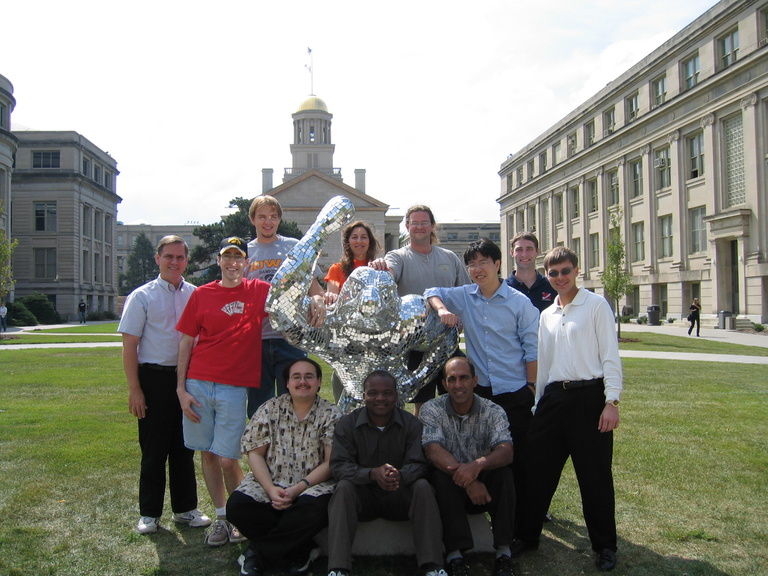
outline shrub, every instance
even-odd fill
[[[89,312],[85,318],[89,321],[115,320],[119,319],[118,318],[117,314],[111,311],[96,311],[92,312]]]
[[[765,330],[765,326],[762,324],[753,322],[753,329],[757,332],[762,332]]]
[[[671,324],[674,323],[675,319],[672,317],[668,317],[666,321]]]
[[[630,323],[630,316],[628,315],[623,315],[619,317],[619,319],[620,323],[624,323],[625,324]]]
[[[61,323],[62,319],[53,306],[48,297],[43,294],[37,293],[20,298],[19,302],[23,303],[27,308],[37,319],[38,323],[43,324],[52,324]]]
[[[8,326],[34,326],[38,324],[38,321],[33,313],[21,302],[9,302],[5,304],[8,308],[7,321]]]
[[[649,321],[648,320],[647,316],[639,316],[636,321],[637,321],[637,324],[645,324]]]

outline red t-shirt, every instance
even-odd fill
[[[265,304],[270,284],[260,280],[244,280],[236,288],[224,288],[216,281],[204,285],[194,291],[176,327],[178,331],[198,339],[192,353],[187,373],[188,378],[209,381],[230,385],[259,388],[261,378],[261,347],[262,321],[266,317]]]
[[[325,278],[325,282],[333,281],[339,284],[339,290],[344,285],[346,278],[343,273],[340,261],[331,265]],[[361,266],[367,265],[368,261],[353,260],[353,270]]]

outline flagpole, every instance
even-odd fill
[[[313,64],[313,60],[312,49],[308,47],[307,49],[309,58],[309,64],[304,66],[308,69],[310,75],[310,94],[314,96],[314,83]]]

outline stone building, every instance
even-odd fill
[[[114,159],[83,136],[73,131],[18,131],[13,133],[19,142],[12,176],[11,209],[12,234],[19,242],[13,256],[13,267],[16,283],[15,298],[38,292],[44,294],[51,300],[59,314],[68,319],[76,319],[78,303],[83,298],[90,311],[116,311],[117,297],[117,275],[115,261],[114,230],[118,203],[122,200],[116,193],[117,164]]]
[[[612,210],[622,209],[622,232],[635,290],[624,303],[643,315],[648,305],[660,305],[662,317],[684,318],[694,296],[701,299],[704,317],[725,309],[738,314],[741,321],[767,322],[768,318],[768,170],[768,1],[723,0],[501,164],[501,237],[506,246],[517,230],[534,230],[542,242],[542,252],[556,245],[568,245],[580,255],[581,280],[586,287],[601,292],[600,276],[605,263],[605,248]]]
[[[457,254],[457,255],[463,263],[463,257],[469,243],[483,238],[487,238],[499,245],[500,241],[500,224],[489,222],[476,223],[454,222],[447,223],[443,222],[439,222],[436,232],[440,242],[440,246]],[[504,252],[503,244],[502,247],[502,252]]]
[[[400,217],[386,217],[389,205],[366,194],[365,169],[355,169],[355,187],[343,183],[340,167],[333,167],[333,157],[335,146],[332,141],[331,121],[333,117],[322,98],[312,95],[301,103],[293,116],[293,142],[290,147],[292,158],[292,166],[284,171],[282,184],[273,187],[274,170],[270,168],[262,169],[262,193],[274,196],[280,203],[283,209],[283,220],[296,222],[304,233],[314,221],[320,209],[330,198],[342,194],[351,200],[356,210],[355,219],[363,220],[370,224],[382,248],[386,251],[397,247]],[[319,263],[323,270],[341,259],[340,233],[336,232],[324,245]]]
[[[13,93],[13,85],[4,76],[0,75],[0,230],[4,230],[6,242],[11,242],[10,231],[11,181],[13,165],[18,145],[18,140],[11,132],[11,115],[16,103]]]

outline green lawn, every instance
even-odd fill
[[[135,419],[128,414],[119,348],[71,350],[7,350],[0,353],[3,369],[0,379],[0,502],[0,572],[3,576],[50,575],[148,576],[237,574],[238,546],[211,549],[203,544],[202,530],[173,526],[166,512],[161,532],[142,537],[133,530],[137,519],[138,450]],[[624,359],[626,391],[622,399],[622,423],[616,435],[614,465],[620,552],[617,573],[631,576],[674,575],[751,576],[764,573],[768,560],[766,497],[768,490],[767,386],[764,366],[708,363],[706,374],[695,364],[677,361]],[[557,574],[567,576],[594,573],[576,483],[569,467],[551,507],[556,522],[547,524],[540,550],[516,560],[518,574]],[[356,563],[354,575],[384,576],[413,573],[415,562],[412,558],[360,559]],[[470,558],[472,574],[489,574],[492,560],[486,556]],[[211,504],[199,475],[200,507],[211,515]],[[326,573],[323,560],[312,565],[315,574]],[[325,375],[323,395],[330,395]]]
[[[120,342],[122,337],[121,334],[87,334],[75,335],[51,333],[43,333],[36,332],[32,333],[11,333],[0,338],[0,345],[5,345],[10,346],[22,344],[42,344],[65,343],[82,343],[105,342]]]
[[[637,342],[620,342],[620,350],[660,351],[695,353],[722,354],[760,356],[768,356],[768,347],[748,346],[699,338],[686,337],[682,332],[679,336],[649,332],[636,332],[622,331],[622,339],[628,339],[637,340]],[[760,338],[768,338],[764,336]]]
[[[92,334],[99,333],[108,333],[115,334],[118,326],[118,321],[112,322],[83,324],[73,324],[67,327],[50,329],[40,328],[35,329],[35,333],[88,333]]]

